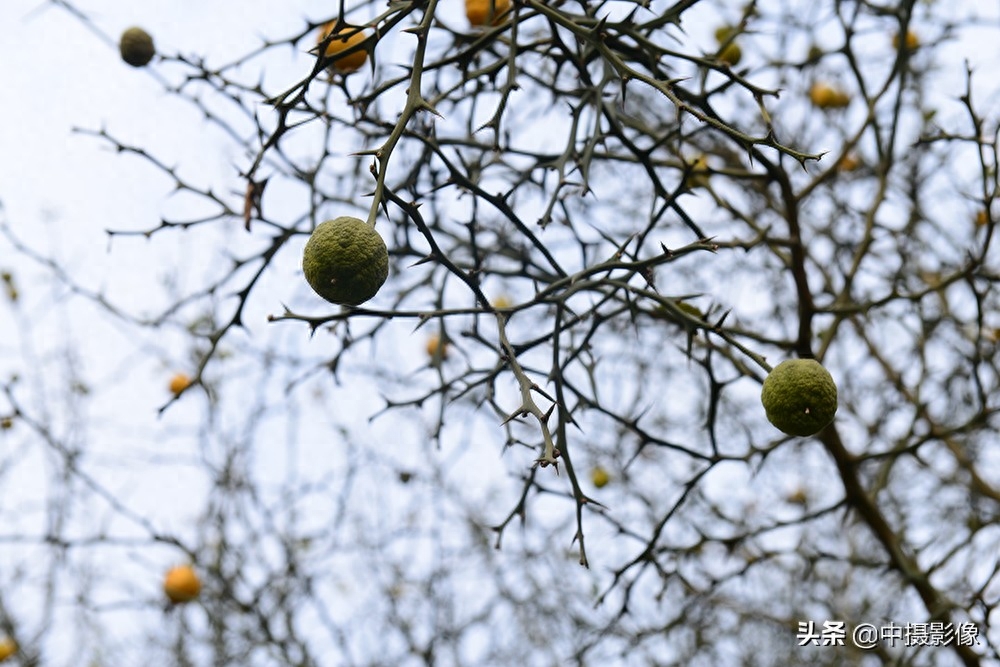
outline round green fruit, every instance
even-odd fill
[[[742,51],[740,47],[736,42],[734,38],[738,33],[738,29],[732,26],[724,25],[716,29],[714,34],[716,40],[720,47],[724,46],[718,54],[719,60],[733,67],[739,63],[742,57]]]
[[[303,258],[303,268],[307,282],[319,296],[334,304],[356,306],[372,298],[384,283],[388,274],[388,252],[384,241],[375,229],[358,218],[343,216],[322,223],[316,227],[305,246]]]
[[[788,435],[809,436],[817,433],[833,421],[838,405],[836,384],[828,371],[814,359],[794,359],[782,362],[772,370],[763,383],[761,398],[768,420],[777,428]]]
[[[725,63],[731,67],[738,65],[742,58],[742,51],[740,46],[734,42],[731,42],[719,52],[718,57],[721,62]]]
[[[721,25],[713,32],[717,43],[721,45],[732,37],[737,33],[737,28],[730,25]]]
[[[121,37],[119,46],[122,59],[128,64],[134,67],[142,67],[148,64],[156,53],[152,37],[144,29],[137,27],[131,27],[124,31]]]
[[[594,486],[599,489],[607,485],[611,480],[610,473],[602,466],[596,466],[591,471],[591,480]]]

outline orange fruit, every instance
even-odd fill
[[[351,26],[343,25],[337,33],[344,33],[344,37],[334,36],[325,48],[324,56],[330,57],[347,50],[363,42],[367,37],[361,29]],[[338,72],[344,74],[352,73],[360,68],[367,61],[368,53],[363,48],[336,59],[332,63],[328,68],[331,73]],[[320,29],[317,41],[317,45],[322,45],[323,41],[334,29],[336,22],[329,22]]]
[[[4,637],[0,642],[0,662],[4,661],[15,654],[18,649],[17,643],[11,637]]]
[[[187,374],[178,372],[170,378],[169,389],[175,396],[179,395],[191,385],[191,379]]]
[[[448,355],[448,349],[449,345],[447,341],[442,342],[439,334],[432,334],[428,339],[426,345],[426,351],[431,360],[435,361],[447,359]]]
[[[905,34],[905,40],[904,40],[907,50],[912,51],[916,50],[920,45],[919,37],[912,31],[908,30]],[[892,47],[897,50],[899,49],[900,45],[899,33],[898,32],[893,35],[892,42]]]
[[[851,99],[849,94],[830,85],[822,82],[817,82],[812,85],[809,92],[810,100],[815,107],[822,109],[844,108],[849,106]]]
[[[164,591],[169,600],[174,603],[185,603],[197,598],[201,590],[201,583],[193,567],[189,565],[172,567],[166,574],[163,584]]]
[[[477,27],[483,26],[488,24],[494,26],[499,25],[508,19],[511,4],[510,0],[466,0],[465,4],[466,10],[466,15],[471,25]]]
[[[836,167],[840,172],[853,172],[861,166],[861,162],[857,155],[853,153],[846,154],[837,162]]]

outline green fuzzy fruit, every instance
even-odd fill
[[[763,383],[761,398],[768,420],[781,431],[789,435],[808,436],[817,433],[833,421],[838,405],[836,384],[828,371],[814,359],[794,359],[782,362],[772,370]]]
[[[306,280],[318,295],[335,304],[356,306],[372,298],[384,283],[388,274],[388,252],[384,241],[375,229],[358,218],[343,216],[322,223],[316,227],[304,249],[303,266]]]
[[[734,41],[722,49],[718,56],[719,60],[732,67],[738,65],[742,58],[742,50]]]
[[[142,67],[148,64],[156,53],[152,37],[144,29],[137,27],[131,27],[124,31],[121,37],[119,46],[122,59],[128,64],[134,67]]]
[[[734,68],[741,61],[742,55],[742,51],[739,45],[733,40],[734,36],[739,33],[735,27],[723,25],[716,29],[715,36],[717,42],[720,46],[725,45],[718,54],[719,60]]]

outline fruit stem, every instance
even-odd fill
[[[506,317],[499,311],[496,315],[498,327],[498,334],[501,346],[512,371],[516,378],[520,389],[522,404],[509,415],[508,421],[520,415],[530,414],[536,418],[539,424],[544,444],[544,449],[542,455],[536,459],[536,464],[543,466],[558,464],[558,455],[548,423],[548,418],[552,411],[552,407],[546,412],[542,411],[532,397],[532,391],[538,388],[536,384],[529,379],[517,360],[515,352],[506,335]]]
[[[421,82],[427,42],[427,35],[433,21],[437,0],[430,0],[420,23],[416,26],[402,31],[416,34],[418,41],[414,56],[412,75],[407,90],[407,99],[399,118],[389,136],[381,147],[373,152],[377,162],[376,185],[367,222],[370,226],[375,227],[378,210],[384,199],[384,185],[389,159],[410,120],[418,111],[425,110],[441,117],[430,103],[421,96]],[[374,174],[376,166],[373,164],[372,169]]]

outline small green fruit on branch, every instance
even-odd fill
[[[356,306],[372,298],[384,283],[388,275],[388,254],[386,245],[379,233],[371,226],[356,217],[342,216],[322,223],[316,227],[306,244],[303,256],[303,268],[306,280],[318,295],[334,304]]]
[[[119,43],[121,58],[128,64],[134,67],[142,67],[148,64],[156,53],[153,40],[149,33],[138,27],[131,27],[123,32]]]
[[[761,398],[768,420],[777,428],[788,435],[809,436],[817,433],[833,421],[838,406],[837,387],[830,373],[818,362],[812,359],[794,359],[782,362],[772,370],[763,383]]]

